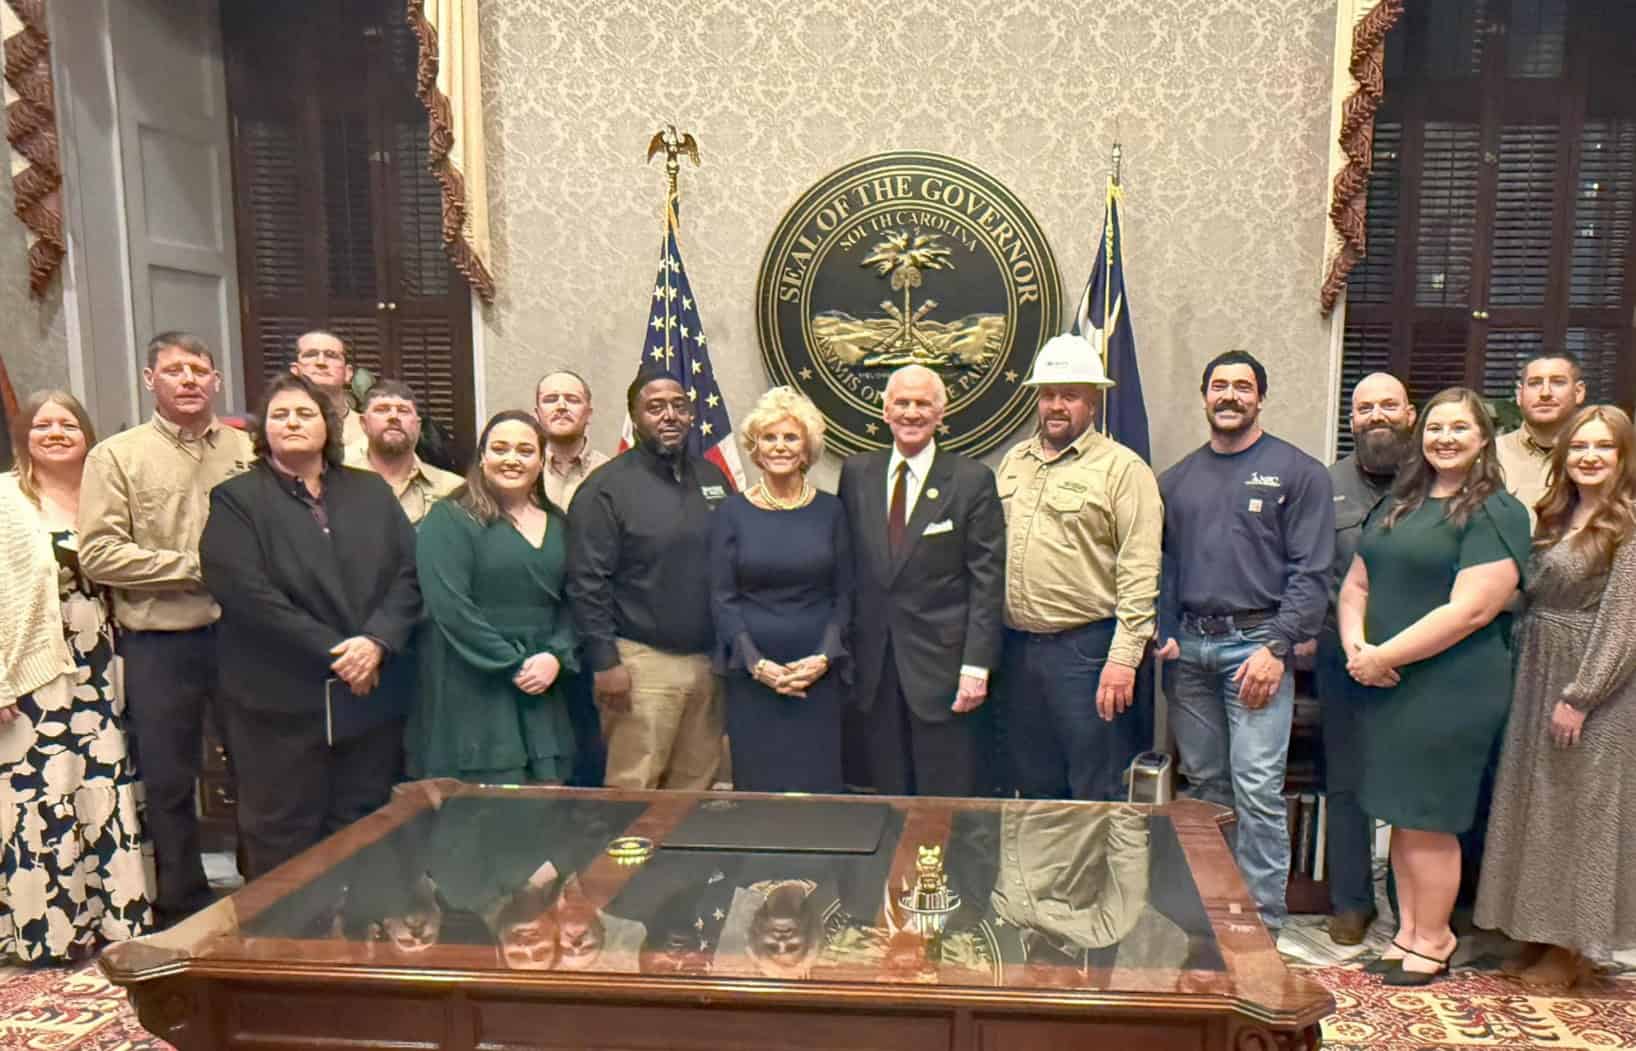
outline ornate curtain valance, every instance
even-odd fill
[[[3,41],[7,140],[12,148],[10,169],[15,197],[14,212],[28,230],[28,259],[31,293],[36,299],[43,298],[65,255],[58,138],[44,0],[7,0],[0,7],[0,37]]]
[[[1404,0],[1339,0],[1337,7],[1336,60],[1332,93],[1331,192],[1328,213],[1330,222],[1325,255],[1325,273],[1320,293],[1322,312],[1328,317],[1340,297],[1351,270],[1365,257],[1367,188],[1371,169],[1374,118],[1384,96],[1384,40],[1403,12]]]
[[[442,187],[442,239],[454,263],[484,302],[492,301],[495,288],[489,267],[490,249],[484,151],[480,62],[478,0],[408,0],[408,20],[419,41],[417,93],[429,116],[429,166]]]

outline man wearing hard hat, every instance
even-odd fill
[[[1154,634],[1159,583],[1163,511],[1156,477],[1139,455],[1099,432],[1094,423],[1102,389],[1114,385],[1105,372],[1100,347],[1083,336],[1066,334],[1053,338],[1039,351],[1026,384],[1037,390],[1038,431],[1008,451],[998,470],[998,488],[1006,518],[1006,637],[999,688],[1011,779],[1025,796],[1109,801],[1123,798],[1121,775],[1142,746],[1136,714],[1128,712],[1145,647]]]

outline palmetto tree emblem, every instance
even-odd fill
[[[938,304],[932,299],[925,300],[918,310],[911,313],[912,291],[923,284],[922,271],[953,269],[949,250],[940,244],[941,235],[921,232],[918,228],[911,233],[905,230],[894,231],[873,247],[859,265],[876,268],[879,277],[890,275],[890,289],[903,292],[903,304],[901,310],[890,300],[883,300],[881,306],[898,324],[897,330],[870,351],[870,357],[880,364],[917,362],[928,363],[941,361],[946,355],[915,328],[917,323]],[[893,361],[879,360],[889,356]]]

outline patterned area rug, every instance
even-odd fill
[[[1507,1051],[1543,1047],[1575,1051],[1586,1049],[1636,1048],[1636,979],[1599,977],[1572,998],[1528,995],[1519,984],[1489,972],[1461,972],[1426,989],[1403,991],[1384,986],[1378,978],[1349,967],[1301,968],[1331,990],[1339,1012],[1323,1024],[1326,1051],[1457,1051],[1480,1048]],[[170,1046],[143,1031],[122,990],[110,985],[95,969],[14,971],[0,983],[0,1047],[10,1051],[168,1051]]]

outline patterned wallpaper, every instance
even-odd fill
[[[26,230],[12,214],[14,196],[10,178],[0,178],[0,317],[7,320],[7,338],[0,345],[0,351],[19,400],[35,390],[47,387],[69,387],[68,350],[62,306],[62,281],[67,275],[66,264],[48,290],[45,301],[35,301],[30,297]]]
[[[605,449],[615,444],[624,388],[636,366],[661,237],[662,164],[643,165],[643,150],[658,123],[671,120],[698,137],[703,167],[683,166],[683,251],[728,406],[740,419],[766,385],[754,328],[754,283],[761,255],[783,213],[807,186],[844,162],[887,149],[927,149],[952,154],[998,177],[1035,213],[1057,257],[1070,303],[1076,302],[1094,256],[1110,147],[1116,134],[1123,140],[1127,276],[1158,465],[1171,463],[1206,437],[1197,391],[1199,367],[1212,353],[1239,344],[1262,355],[1271,373],[1268,427],[1322,455],[1328,422],[1329,337],[1314,304],[1322,262],[1334,0],[904,0],[878,4],[837,0],[483,0],[481,18],[496,300],[484,317],[488,411],[528,403],[533,380],[551,363],[570,363],[590,377],[595,393],[594,441]]]

